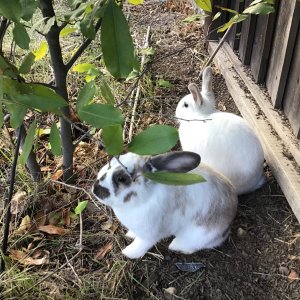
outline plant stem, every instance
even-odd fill
[[[49,47],[50,54],[55,80],[55,88],[56,92],[60,95],[69,103],[66,80],[67,76],[67,69],[63,61],[62,52],[59,40],[60,26],[59,28],[56,21],[51,27],[49,31],[45,36]],[[61,130],[60,128],[62,144],[63,152],[63,178],[65,182],[69,182],[75,179],[71,176],[73,176],[73,156],[75,148],[72,141],[72,129],[70,124],[64,118],[60,117]],[[43,17],[49,19],[47,18],[55,17],[55,14],[53,6],[53,2],[49,0],[40,0],[40,8],[42,12]],[[70,109],[69,105],[61,109],[62,114],[69,118],[70,118]]]
[[[6,200],[5,205],[6,213],[5,220],[3,237],[2,244],[1,266],[1,268],[0,273],[4,272],[5,268],[5,261],[3,255],[7,256],[5,255],[7,254],[8,242],[10,223],[11,217],[11,202],[13,194],[14,188],[16,169],[19,151],[22,137],[22,132],[21,127],[18,133],[16,144],[14,155],[13,165],[12,166],[10,182],[9,193],[8,197]],[[23,125],[20,126],[23,127]]]

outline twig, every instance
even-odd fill
[[[9,192],[9,194],[5,204],[6,212],[6,213],[3,236],[2,245],[1,266],[1,268],[0,272],[4,272],[5,268],[5,263],[4,258],[2,255],[6,255],[7,253],[9,231],[11,216],[11,202],[13,194],[15,181],[16,169],[19,151],[22,137],[22,130],[19,130],[15,150],[13,163],[11,173]],[[23,126],[22,124],[21,127]]]
[[[135,96],[134,101],[132,112],[128,136],[128,142],[130,142],[132,138],[133,132],[133,128],[135,119],[135,115],[138,101],[140,93],[141,88],[140,85],[138,85]],[[143,48],[145,49],[149,47],[150,25],[149,27],[148,25],[147,32],[145,38],[145,42]],[[141,69],[143,69],[145,62],[146,54],[143,54],[141,60]]]
[[[233,25],[231,25],[227,30],[225,34],[223,36],[215,50],[211,55],[202,68],[202,69],[198,77],[198,81],[201,78],[204,70],[209,64],[211,64],[212,61],[215,56],[223,44],[227,37]]]

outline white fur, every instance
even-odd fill
[[[98,180],[106,173],[105,180],[99,181],[102,186],[108,188],[111,196],[102,200],[98,198],[101,202],[112,207],[117,217],[124,226],[129,229],[127,236],[135,240],[121,252],[131,259],[141,257],[161,239],[171,236],[176,236],[169,246],[169,250],[191,253],[201,249],[219,246],[228,236],[221,234],[229,227],[235,215],[237,203],[237,196],[230,182],[222,175],[214,171],[210,167],[202,165],[191,172],[201,174],[207,182],[184,186],[175,186],[159,184],[144,178],[141,174],[142,168],[148,158],[131,153],[127,153],[119,158],[123,166],[127,167],[128,171],[135,173],[136,179],[130,186],[126,186],[116,196],[112,182],[112,177],[116,169],[120,169],[120,164],[113,158],[109,168],[107,164],[99,171]],[[124,197],[130,192],[136,193],[128,202],[124,202]]]
[[[207,82],[212,78],[204,78],[204,81],[201,94],[203,102],[201,106],[193,97],[191,93],[180,100],[176,109],[176,117],[179,118],[179,135],[181,144],[183,150],[197,152],[201,157],[201,161],[226,176],[232,183],[239,195],[254,191],[265,183],[265,178],[263,170],[264,156],[263,150],[260,141],[244,119],[232,113],[218,111],[215,107],[215,100],[213,92],[207,86]],[[211,76],[211,74],[204,74],[204,77]],[[208,120],[204,122],[194,120]],[[189,107],[184,107],[185,103]]]

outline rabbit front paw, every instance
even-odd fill
[[[125,235],[125,237],[132,239],[135,239],[136,237],[136,236],[130,229]]]
[[[136,239],[129,245],[124,249],[123,248],[122,253],[126,256],[131,259],[136,259],[141,257],[145,255],[145,253],[155,244],[148,241],[145,241],[138,238],[134,238]]]

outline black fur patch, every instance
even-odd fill
[[[102,186],[98,183],[98,181],[94,184],[93,189],[93,193],[99,198],[103,200],[104,199],[110,196],[110,193],[108,189]]]
[[[113,172],[112,181],[113,185],[116,196],[121,186],[130,186],[130,185],[132,181],[131,177],[127,174],[123,168],[119,168],[121,169],[116,169],[114,173]]]
[[[106,179],[107,173],[104,173],[100,178],[99,180],[102,181],[104,181],[105,177]]]
[[[130,200],[133,196],[137,196],[137,193],[133,191],[130,192],[125,196],[123,202],[124,200],[124,203],[131,201]]]

